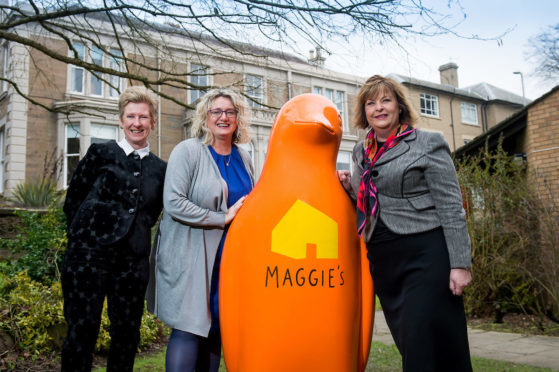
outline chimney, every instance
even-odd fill
[[[322,55],[322,48],[316,46],[315,51],[311,50],[309,52],[310,59],[307,61],[311,64],[320,67],[324,67],[324,63],[326,58]],[[315,54],[316,51],[316,56]]]
[[[440,84],[446,84],[454,86],[456,88],[458,88],[458,76],[457,72],[458,66],[454,63],[450,62],[439,67],[440,75]]]

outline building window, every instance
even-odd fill
[[[7,79],[8,77],[9,52],[9,48],[8,44],[5,44],[2,48],[1,53],[2,51],[1,60],[2,66],[1,71],[2,75],[1,76],[2,78]],[[2,80],[1,85],[1,92],[3,92],[7,91],[8,87],[8,82],[4,80]]]
[[[71,91],[75,93],[79,93],[84,94],[84,68],[76,66],[71,66]],[[76,52],[77,56],[80,60],[84,60],[85,52],[85,48],[84,44],[75,41],[72,45]],[[75,57],[74,51],[70,50],[71,57]]]
[[[119,98],[119,92],[122,88],[122,78],[112,75],[106,76],[104,73],[87,71],[82,67],[71,65],[69,72],[69,84],[68,88],[71,93],[86,94],[97,97]],[[97,46],[93,46],[89,47],[81,42],[73,42],[72,45],[76,51],[79,59],[92,64],[102,67],[108,66],[117,71],[122,71],[123,62],[122,57],[122,53],[117,49],[111,49],[110,53],[105,53],[103,49]],[[69,49],[69,55],[74,58],[74,51]]]
[[[461,102],[461,112],[462,122],[464,123],[478,125],[477,107],[476,105],[471,103]]]
[[[113,125],[91,124],[90,129],[90,144],[99,143],[104,143],[113,140],[118,141],[118,127]]]
[[[4,193],[4,182],[5,162],[6,147],[5,140],[5,127],[0,128],[0,193]]]
[[[251,107],[258,108],[262,107],[261,103],[264,103],[264,98],[263,79],[261,76],[251,75],[246,75],[245,81],[246,83],[245,92],[251,99],[249,99],[249,104]]]
[[[73,173],[76,168],[79,161],[80,151],[80,137],[79,124],[70,124],[66,125],[65,131],[64,168],[64,187],[66,188],[69,184]]]
[[[109,68],[116,71],[122,71],[121,67],[122,59],[122,54],[119,50],[113,49],[109,58]],[[109,86],[109,96],[114,98],[118,98],[121,88],[121,81],[120,77],[113,75],[109,77],[110,88]]]
[[[340,91],[336,91],[336,96],[335,103],[338,110],[342,119],[343,126],[343,130],[345,131],[349,130],[347,120],[344,119],[344,111],[345,113],[344,106],[345,96],[344,92]]]
[[[337,156],[336,167],[337,170],[347,170],[351,172],[351,168],[352,164],[351,159],[351,152],[347,151],[339,151]]]
[[[209,86],[208,66],[206,66],[195,64],[191,64],[190,73],[190,82],[197,86]],[[190,92],[190,102],[191,104],[195,102],[207,92],[201,89],[192,89]]]
[[[420,100],[421,114],[434,117],[439,117],[438,96],[436,96],[424,93],[420,93]]]
[[[102,73],[94,72],[96,73],[90,73],[90,92],[92,95],[101,96],[103,95]],[[99,47],[94,46],[91,50],[90,57],[91,55],[91,63],[92,63],[98,66],[103,67],[103,52]]]
[[[76,168],[80,159],[80,141],[85,147],[85,151],[92,143],[103,143],[112,140],[118,140],[118,126],[85,122],[83,122],[80,128],[80,121],[65,125],[64,163],[63,167],[64,171],[64,185],[65,189],[69,185],[72,175]],[[85,136],[81,141],[81,131],[84,130],[86,134],[88,130],[83,128],[89,126],[89,136]]]
[[[323,95],[330,100],[335,104],[340,114],[341,119],[342,117],[343,129],[344,131],[348,130],[348,126],[344,117],[345,110],[344,109],[344,102],[345,92],[341,91],[325,88],[318,86],[313,86],[313,93]]]

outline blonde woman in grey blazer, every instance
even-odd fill
[[[220,364],[221,348],[218,308],[218,293],[219,267],[222,248],[228,226],[241,206],[245,196],[253,188],[253,170],[250,155],[235,144],[248,141],[249,109],[245,99],[236,92],[225,89],[216,89],[204,94],[197,106],[192,131],[192,138],[178,144],[172,152],[169,159],[163,194],[164,212],[152,253],[152,273],[147,297],[149,310],[173,329],[166,352],[166,372],[217,372]]]
[[[448,145],[441,134],[413,129],[416,117],[401,85],[392,79],[376,75],[368,79],[358,94],[354,122],[357,127],[369,130],[366,139],[358,143],[353,150],[354,173],[339,171],[340,182],[357,205],[358,231],[366,243],[375,289],[394,340],[401,354],[404,371],[472,371],[471,367],[464,309],[461,294],[471,280],[471,249],[458,181]]]

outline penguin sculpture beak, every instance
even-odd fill
[[[335,131],[332,126],[329,122],[315,121],[302,121],[296,120],[293,124],[300,125],[318,126],[324,129],[331,135],[336,135]]]

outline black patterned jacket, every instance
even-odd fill
[[[86,247],[101,247],[119,242],[125,237],[135,253],[149,255],[150,243],[150,228],[155,224],[162,209],[162,197],[166,163],[152,153],[142,159],[134,153],[127,156],[116,142],[112,141],[101,144],[92,144],[74,172],[68,189],[63,209],[67,217],[68,233],[69,242]]]

